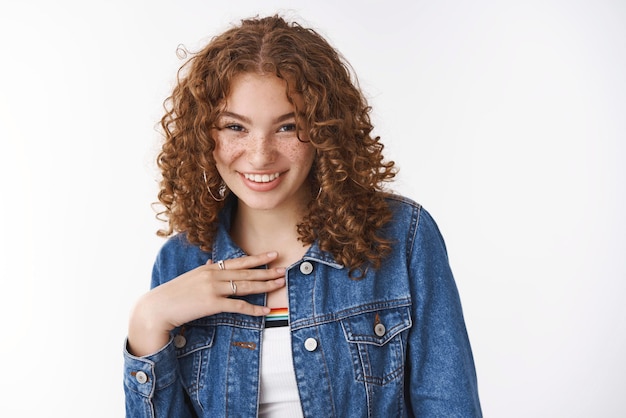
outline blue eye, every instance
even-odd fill
[[[228,129],[237,132],[243,132],[244,130],[244,129],[241,125],[237,124],[229,124],[224,127],[226,129]]]

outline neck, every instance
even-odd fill
[[[268,267],[288,267],[303,257],[310,245],[305,245],[299,240],[296,227],[306,212],[306,202],[268,210],[251,209],[240,201],[231,226],[231,235],[233,239],[246,254],[253,255],[271,251],[278,251],[278,256]],[[266,306],[275,307],[283,307],[288,306],[286,287],[267,294]]]
[[[304,246],[298,239],[296,226],[302,219],[306,209],[305,204],[294,207],[266,210],[253,209],[240,203],[231,226],[231,235],[237,244],[248,254],[256,254],[267,251],[278,251],[284,254],[285,248]]]

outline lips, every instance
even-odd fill
[[[280,173],[276,172],[278,173],[266,174],[261,174],[243,173],[243,176],[248,180],[257,183],[268,183],[276,179],[280,176]]]

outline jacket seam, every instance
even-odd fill
[[[411,298],[401,298],[380,302],[376,302],[364,305],[359,308],[353,308],[322,315],[316,315],[311,318],[306,318],[294,321],[291,324],[291,330],[293,331],[304,328],[321,325],[328,323],[335,322],[364,313],[373,312],[383,309],[390,309],[411,306]]]

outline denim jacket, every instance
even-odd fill
[[[450,267],[444,242],[436,224],[427,211],[407,198],[392,195],[387,198],[395,216],[383,233],[394,240],[393,250],[377,270],[370,269],[362,280],[348,278],[347,270],[314,243],[301,260],[288,268],[286,272],[293,365],[304,417],[344,418],[349,417],[481,417],[475,368],[458,293]],[[198,319],[172,331],[169,343],[158,352],[144,357],[136,357],[124,350],[124,380],[127,417],[256,417],[259,398],[260,356],[264,318],[238,314],[223,313]],[[210,254],[187,242],[183,233],[171,237],[158,254],[153,271],[152,286],[157,286],[207,262],[243,256],[243,251],[235,245],[228,234],[232,210],[226,206]],[[243,297],[252,303],[264,305],[265,294]]]

